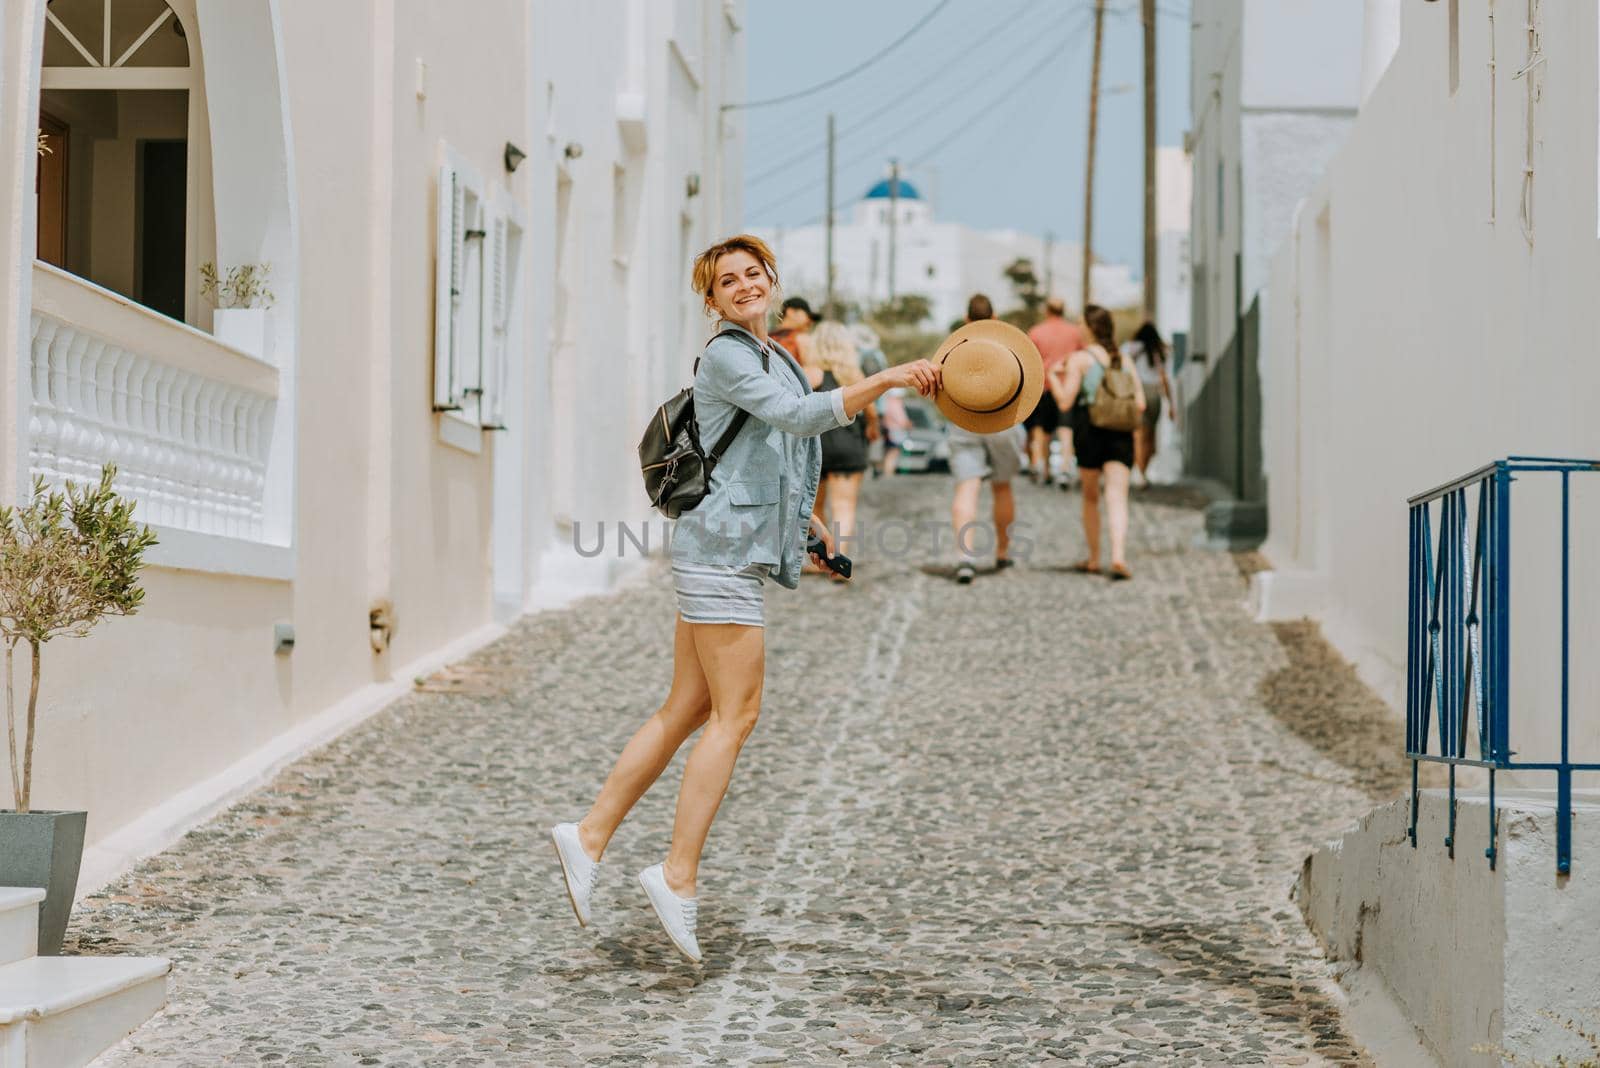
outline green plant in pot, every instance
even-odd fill
[[[134,504],[113,491],[114,465],[105,465],[97,485],[68,484],[66,493],[51,492],[43,478],[35,480],[31,497],[24,506],[0,508],[0,642],[3,646],[10,778],[15,809],[0,811],[0,885],[39,887],[47,892],[40,914],[39,954],[59,953],[75,891],[83,849],[86,811],[31,811],[34,741],[40,693],[42,646],[56,636],[85,636],[103,617],[134,615],[144,598],[138,579],[145,552],[157,541],[152,531],[132,520]],[[25,655],[28,667],[25,707],[19,711],[17,661]],[[19,717],[23,731],[19,747]]]

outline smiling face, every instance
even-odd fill
[[[742,249],[736,249],[719,256],[715,265],[711,293],[707,300],[707,305],[724,319],[753,329],[753,324],[764,323],[770,307],[773,283],[765,267],[756,256]]]

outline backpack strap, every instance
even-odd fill
[[[744,409],[736,407],[736,413],[730,425],[707,455],[708,461],[714,466],[736,438],[749,418],[749,412]],[[741,331],[725,330],[709,341],[707,345],[722,337],[731,337],[739,340],[752,349],[760,356],[764,373],[770,370],[769,356],[765,349],[759,345],[753,337]],[[694,365],[696,374],[700,362],[698,357]]]

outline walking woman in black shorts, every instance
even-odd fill
[[[1134,462],[1133,432],[1106,429],[1092,424],[1089,410],[1107,368],[1120,365],[1122,359],[1116,346],[1112,316],[1105,308],[1090,304],[1084,308],[1083,323],[1093,342],[1057,367],[1047,376],[1048,385],[1063,413],[1071,412],[1074,448],[1081,476],[1083,493],[1082,516],[1088,556],[1072,568],[1083,573],[1100,573],[1100,496],[1103,485],[1109,520],[1111,547],[1110,577],[1115,580],[1132,578],[1126,559],[1130,470]],[[1134,375],[1140,411],[1146,403],[1142,387]]]
[[[840,547],[848,555],[855,536],[857,507],[863,476],[868,466],[868,445],[880,434],[875,407],[868,406],[861,418],[848,425],[827,430],[821,437],[821,478],[813,513],[828,526]],[[846,327],[830,320],[819,324],[813,332],[807,370],[813,389],[825,391],[852,385],[866,377],[854,339]],[[832,575],[834,581],[843,582],[842,576]]]

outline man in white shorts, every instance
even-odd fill
[[[957,552],[956,582],[968,585],[976,575],[975,558],[993,549],[996,572],[1011,567],[1010,534],[1015,518],[1015,500],[1011,483],[1020,472],[1026,439],[1022,421],[1041,396],[1042,364],[1036,345],[1018,329],[994,320],[993,304],[983,294],[975,294],[968,302],[966,324],[948,338],[934,359],[937,364],[959,350],[966,355],[990,350],[989,360],[999,359],[999,367],[969,355],[952,365],[953,377],[946,379],[936,402],[949,421],[950,470],[957,481],[951,511]],[[998,381],[1010,398],[999,406],[974,406],[960,396],[964,385],[978,386],[980,392],[992,390]],[[991,480],[993,528],[976,523],[980,486],[986,475]],[[974,341],[972,349],[960,348]]]
[[[1010,528],[1015,519],[1015,498],[1011,482],[1020,472],[1023,443],[1021,426],[995,433],[980,435],[952,425],[949,432],[950,466],[956,484],[951,513],[958,559],[955,576],[958,583],[969,584],[975,576],[975,558],[993,544],[996,571],[1013,565],[1008,555]],[[988,532],[976,524],[980,487],[986,474],[991,481],[993,528]]]

